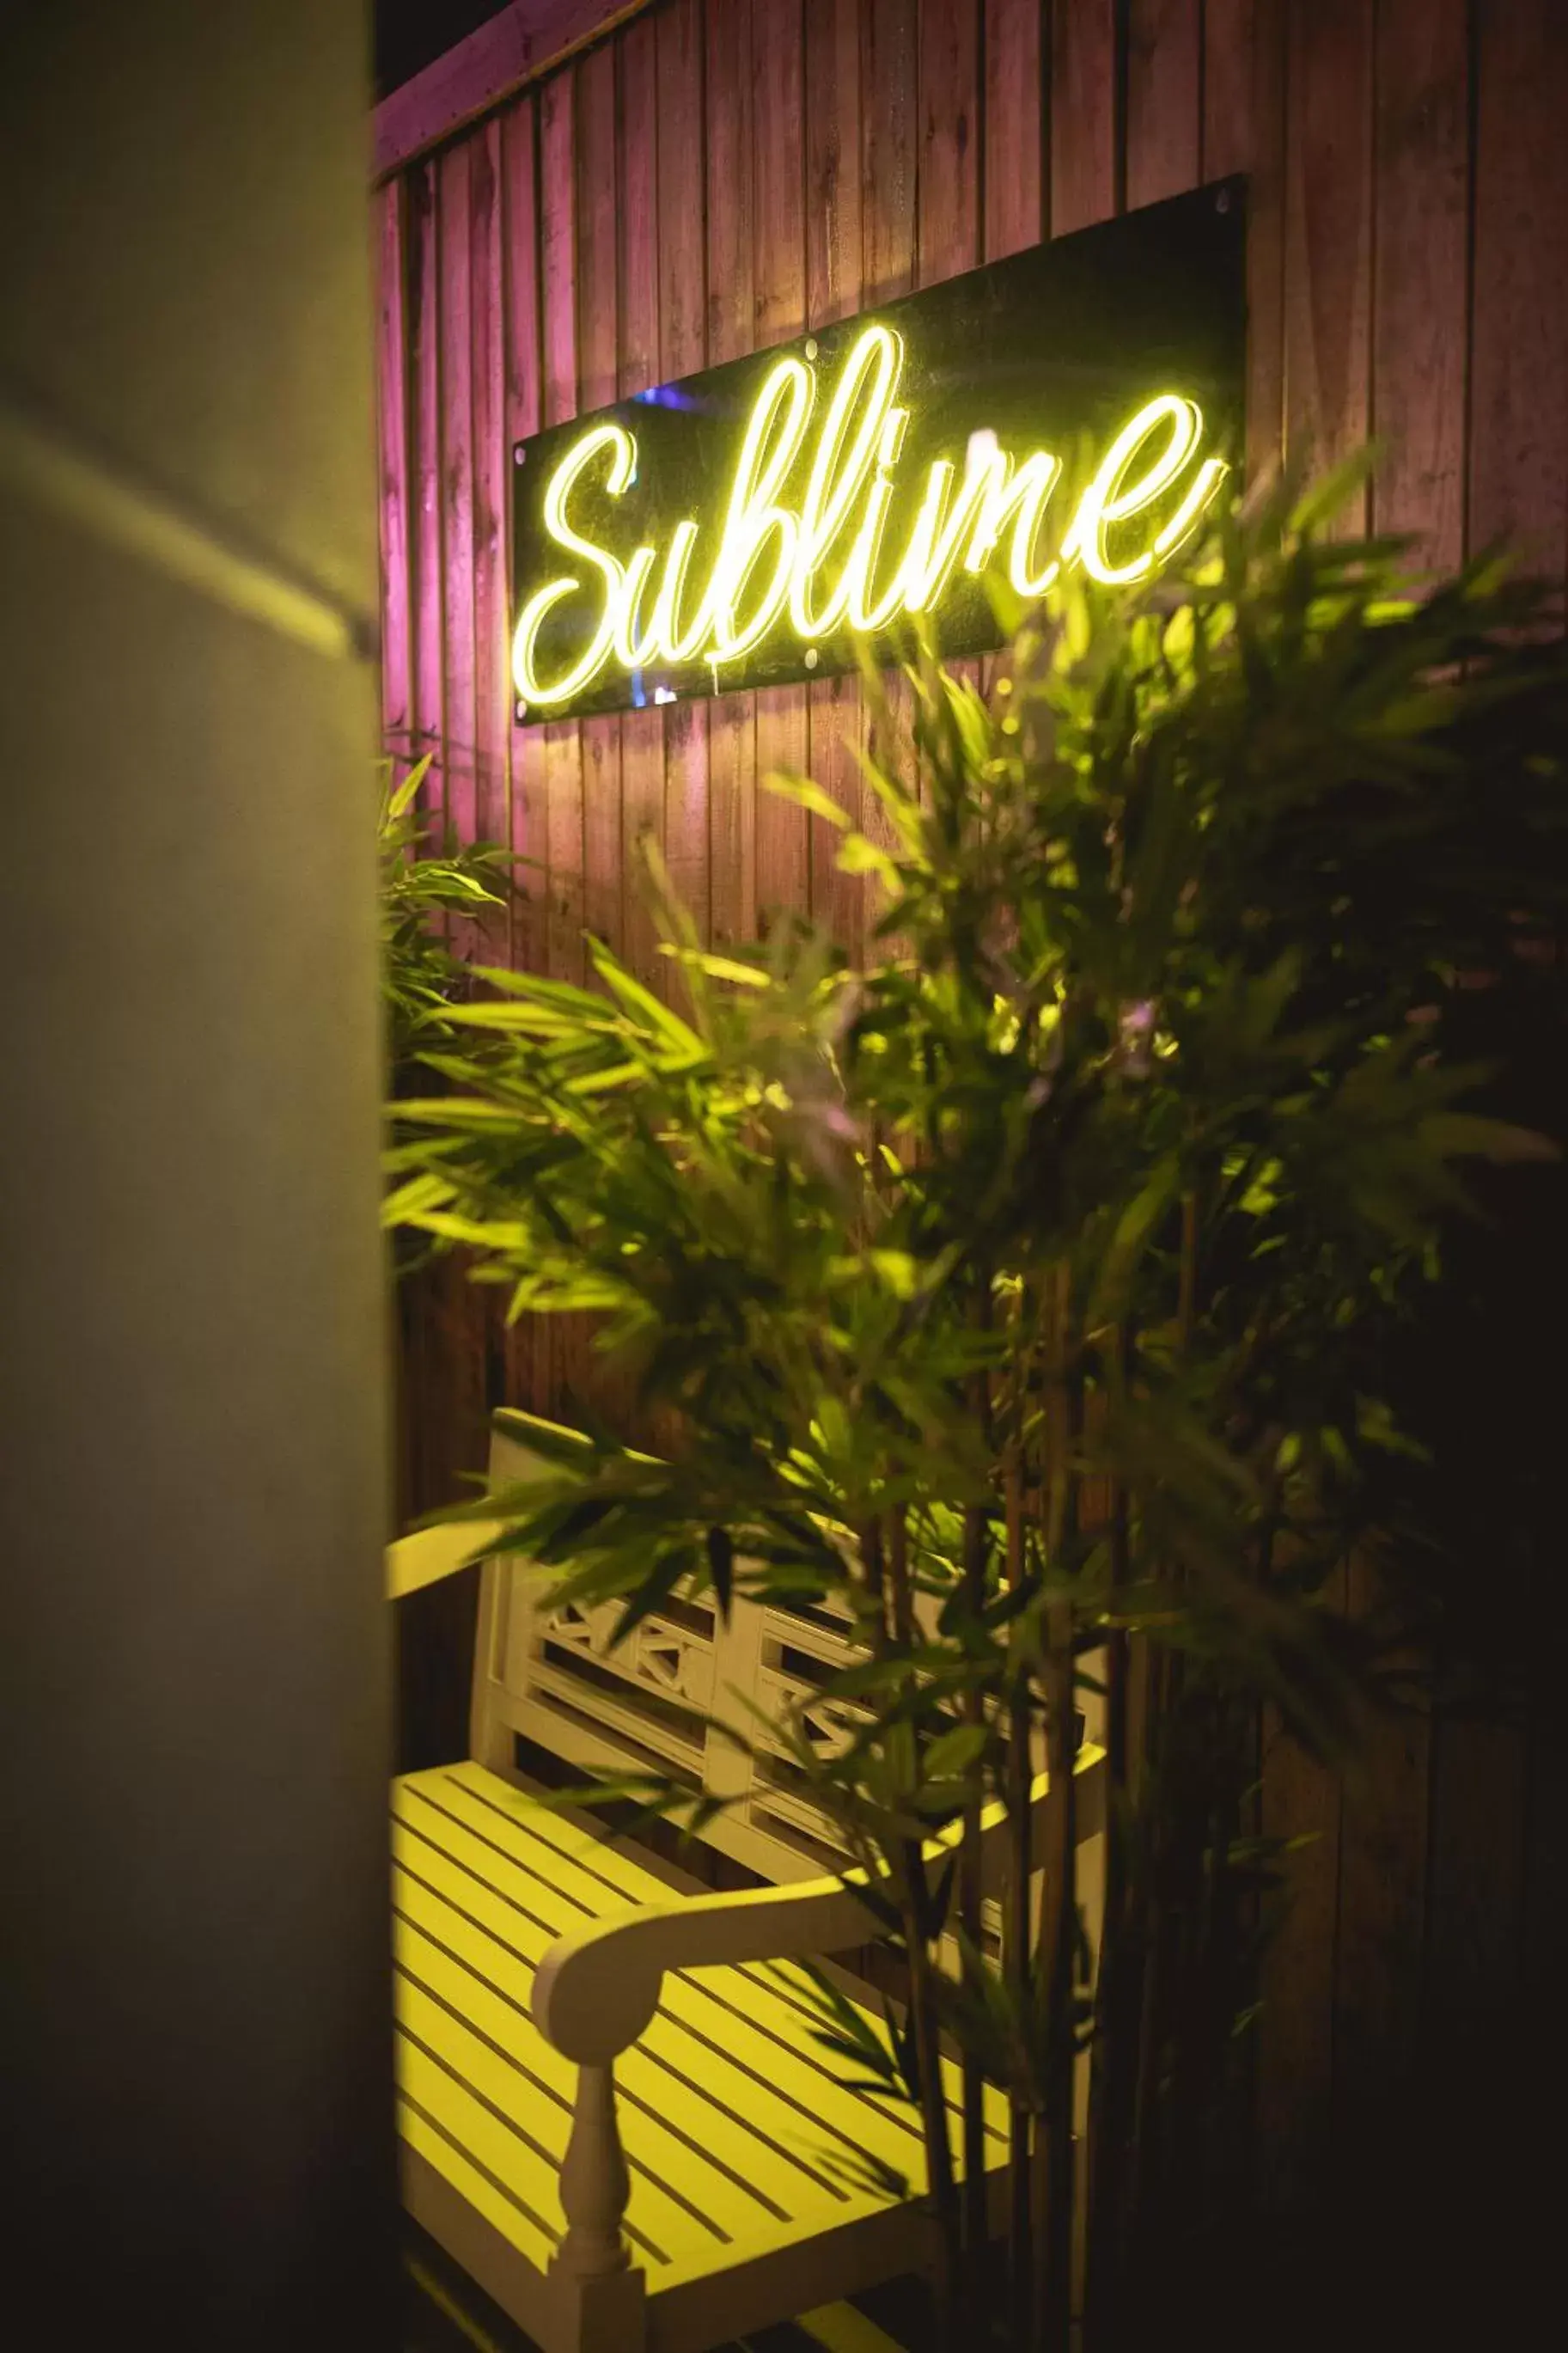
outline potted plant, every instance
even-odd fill
[[[829,1757],[799,1734],[795,1760],[853,1860],[871,1866],[909,1997],[878,2038],[825,1985],[821,2032],[852,2065],[921,2105],[949,2328],[987,2305],[978,2142],[985,2078],[1011,2101],[1013,2215],[1006,2342],[1066,2347],[1072,2305],[1074,2058],[1087,2045],[1092,2079],[1085,2316],[1092,2342],[1112,2342],[1126,2318],[1118,2286],[1209,2179],[1275,1862],[1248,1812],[1258,1701],[1326,1754],[1351,1742],[1370,1663],[1323,1594],[1346,1550],[1386,1542],[1414,1469],[1386,1366],[1390,1335],[1436,1277],[1467,1161],[1527,1157],[1547,1147],[1471,1107],[1483,1072],[1452,1050],[1452,1006],[1465,973],[1521,969],[1553,915],[1566,677],[1543,596],[1489,559],[1411,595],[1396,543],[1331,537],[1336,494],[1281,483],[1222,522],[1182,572],[1111,596],[1069,576],[1019,627],[987,698],[923,658],[900,719],[880,702],[867,773],[882,816],[873,837],[802,779],[775,781],[838,833],[838,860],[880,894],[877,950],[864,970],[800,921],[745,955],[707,954],[649,853],[650,891],[682,994],[670,1007],[596,944],[593,989],[495,970],[429,1060],[445,1091],[400,1102],[388,1220],[468,1250],[515,1314],[593,1312],[602,1349],[677,1434],[658,1455],[598,1425],[554,1447],[557,1475],[501,1500],[517,1547],[561,1567],[563,1599],[624,1601],[626,1629],[679,1585],[839,1599],[860,1630],[865,1662],[835,1683],[847,1737]],[[1100,1712],[1111,1798],[1101,1916],[1085,1920],[1076,1878],[1073,1753],[1084,1708]],[[1007,1807],[1014,1860],[1000,1953],[987,1949],[975,1854],[982,1806]],[[943,2034],[964,2053],[965,2109],[956,2164],[936,2075]],[[922,1862],[922,1837],[958,1825],[951,1867]],[[1033,1766],[1051,1769],[1043,1840],[1031,1828]]]

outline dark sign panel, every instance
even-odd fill
[[[537,435],[514,453],[513,674],[524,717],[545,719],[802,679],[904,654],[923,623],[947,655],[975,654],[999,643],[998,588],[1032,599],[1069,563],[1108,581],[1146,577],[1196,530],[1240,449],[1245,357],[1245,225],[1242,185],[1227,181],[1037,248],[776,348],[702,373]]]

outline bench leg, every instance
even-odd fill
[[[551,2345],[562,2353],[643,2353],[647,2343],[647,2309],[642,2270],[627,2268],[614,2274],[585,2277],[571,2274],[559,2259],[550,2267],[549,2283],[554,2300]]]
[[[580,2069],[572,2131],[561,2174],[561,2194],[568,2229],[548,2275],[556,2298],[557,2343],[571,2353],[638,2353],[647,2341],[644,2274],[631,2266],[621,2223],[629,2195],[629,2178],[618,2132],[612,2067],[583,2065]]]

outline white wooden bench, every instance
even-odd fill
[[[783,1749],[756,1765],[703,1728],[702,1711],[733,1688],[778,1713],[854,1652],[830,1613],[784,1611],[737,1598],[726,1624],[707,1602],[672,1603],[614,1653],[605,1646],[617,1609],[549,1612],[538,1567],[510,1557],[483,1565],[468,1762],[401,1778],[392,1802],[399,2100],[404,2199],[414,2217],[547,2353],[691,2353],[921,2265],[927,2253],[921,2137],[913,2109],[847,2089],[811,2036],[816,2019],[798,1960],[865,1945],[877,1930],[852,1890],[833,1874],[832,1831],[793,1785]],[[731,1894],[688,1894],[655,1858],[546,1802],[518,1768],[519,1743],[533,1744],[583,1774],[657,1767],[733,1800],[702,1835],[773,1883]],[[468,1523],[426,1529],[389,1548],[388,1588],[395,1598],[454,1571],[483,1546],[485,1531]],[[490,1482],[510,1485],[537,1471],[521,1418],[500,1413],[492,1429]],[[1006,2144],[1005,2104],[991,2094],[985,2130],[994,2211],[1000,2222]],[[1098,1752],[1081,1757],[1080,1835],[1097,1828]],[[956,2126],[960,2080],[951,2069],[947,2091]],[[986,1863],[1001,1866],[1002,1841],[990,1836]],[[843,1736],[825,1710],[821,1737]]]

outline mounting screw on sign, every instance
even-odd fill
[[[518,698],[514,706],[514,714],[515,722],[520,724],[526,723],[528,716],[528,705],[525,700]]]
[[[1230,191],[1225,187],[1217,192],[1215,199],[1215,209],[1218,214],[1225,215],[1229,212],[1231,200]]]
[[[512,457],[514,464],[521,466],[526,461],[526,447],[521,441],[513,444]]]

